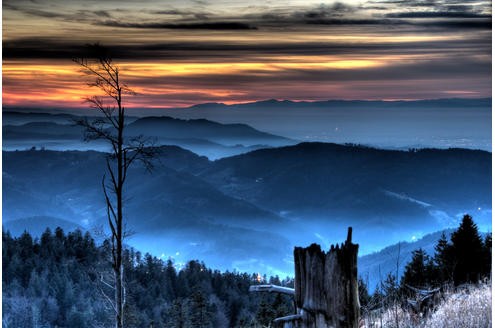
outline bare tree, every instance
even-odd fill
[[[102,179],[102,187],[107,209],[107,215],[111,236],[111,248],[112,266],[115,280],[114,285],[114,300],[110,299],[116,318],[116,328],[124,327],[124,308],[126,300],[126,294],[124,280],[123,257],[123,245],[126,235],[123,208],[124,185],[128,176],[129,167],[136,161],[141,161],[149,171],[152,167],[151,159],[154,155],[154,148],[148,146],[148,140],[141,136],[130,138],[125,137],[126,115],[123,100],[123,95],[133,95],[132,90],[120,80],[120,69],[113,61],[107,50],[101,46],[97,44],[88,47],[92,54],[86,58],[76,58],[72,60],[82,67],[82,71],[93,79],[89,86],[98,88],[102,92],[102,96],[91,96],[84,99],[90,106],[101,114],[99,118],[91,120],[87,118],[79,119],[76,123],[85,128],[85,141],[100,139],[105,141],[111,146],[111,150],[106,159],[106,172]]]

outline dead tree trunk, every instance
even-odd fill
[[[349,228],[347,239],[345,243],[337,246],[332,245],[330,251],[326,253],[322,251],[319,245],[313,244],[306,248],[296,247],[294,251],[295,269],[295,300],[299,315],[290,322],[284,320],[284,327],[305,328],[357,328],[359,321],[359,306],[357,276],[357,261],[358,245],[352,243],[352,228]]]
[[[295,301],[296,314],[274,319],[275,327],[292,328],[357,328],[359,323],[359,306],[357,272],[357,263],[358,245],[352,243],[352,228],[349,227],[346,243],[336,246],[332,245],[330,251],[324,254],[319,245],[313,244],[306,248],[296,247],[294,251],[295,271],[295,289],[271,285],[255,285],[250,287],[250,292],[274,292],[294,295]]]

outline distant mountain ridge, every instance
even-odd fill
[[[408,106],[429,105],[456,106],[475,105],[484,107],[491,106],[491,98],[441,98],[437,99],[413,100],[346,100],[336,99],[312,101],[302,101],[270,99],[250,102],[229,104],[212,102],[193,105],[187,108],[194,109],[222,109],[251,108],[267,106],[294,107],[326,107],[330,105],[343,106],[351,106],[369,104],[387,106]]]
[[[324,142],[365,144],[374,147],[392,149],[425,148],[459,148],[480,149],[491,151],[491,98],[473,99],[454,99],[447,99],[406,101],[378,101],[350,100],[308,101],[270,100],[236,104],[211,103],[195,105],[187,108],[159,109],[152,109],[153,115],[164,115],[185,119],[203,118],[222,123],[244,123],[256,129],[272,134],[302,141],[319,141]]]
[[[492,98],[443,98],[429,99],[407,100],[361,100],[357,99],[353,100],[338,99],[316,100],[298,100],[280,99],[271,99],[259,100],[255,101],[227,104],[220,102],[214,102],[200,103],[185,107],[172,108],[175,110],[190,108],[191,109],[223,109],[239,107],[246,107],[264,105],[292,105],[313,106],[334,104],[337,105],[373,104],[394,105],[400,104],[405,105],[411,105],[415,106],[419,104],[431,105],[458,106],[463,106],[467,105],[472,106],[491,106]],[[12,106],[3,106],[3,115],[29,115],[46,114],[57,116],[62,116],[67,115],[72,116],[69,112],[74,110],[69,109],[53,108],[20,108]],[[78,116],[87,114],[82,109],[78,109]],[[155,113],[150,116],[156,116]]]
[[[213,159],[242,153],[257,149],[297,143],[294,140],[259,131],[245,124],[223,124],[203,119],[190,119],[186,120],[162,116],[158,117],[130,118],[126,128],[126,136],[130,138],[142,135],[157,145],[177,145]],[[83,150],[90,149],[102,151],[107,151],[101,143],[84,143],[82,139],[84,134],[84,129],[80,126],[74,124],[76,116],[67,115],[37,114],[14,114],[8,111],[4,116],[2,136],[3,136],[3,150],[24,150],[33,147],[58,150]]]
[[[204,119],[179,119],[165,116],[159,117],[155,117],[151,116],[138,119],[127,126],[127,134],[134,135],[142,134],[145,130],[146,136],[164,138],[172,138],[176,139],[185,138],[190,138],[193,136],[198,139],[203,139],[215,142],[220,142],[227,145],[241,144],[251,146],[255,144],[262,144],[267,142],[276,145],[285,145],[293,142],[288,139],[259,131],[245,124],[223,124]]]
[[[71,122],[76,116],[69,114],[62,113],[58,114],[54,114],[42,112],[38,113],[32,112],[19,112],[11,110],[5,110],[5,106],[2,112],[2,125],[22,125],[27,123],[38,122],[48,122],[62,124],[67,124]]]
[[[245,103],[233,104],[213,103],[199,104],[182,108],[128,108],[128,123],[142,116],[167,116],[179,119],[205,119],[223,124],[246,124],[255,129],[270,134],[294,140],[365,144],[374,147],[392,149],[425,148],[458,148],[481,149],[491,152],[491,98],[453,98],[449,99],[414,100],[406,101],[360,100],[296,101],[274,99]],[[14,115],[15,108],[4,107],[4,124],[9,121],[17,120],[19,126],[19,114]],[[223,156],[214,156],[215,152],[219,151],[218,147],[213,147],[212,151],[202,153],[214,158],[229,156],[246,151],[228,149]],[[91,111],[78,109],[78,114],[85,113],[92,116]],[[278,141],[269,146],[283,145]],[[199,147],[187,147],[197,152]],[[236,141],[228,140],[230,147]]]

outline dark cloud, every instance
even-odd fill
[[[199,11],[183,10],[171,9],[169,10],[165,10],[151,11],[152,14],[158,15],[175,16],[186,21],[192,19],[202,21],[207,21],[212,16],[211,13],[210,13]]]
[[[50,39],[39,38],[35,39],[26,39],[6,41],[3,42],[3,58],[13,58],[26,59],[30,58],[49,59],[69,59],[79,55],[83,56],[89,53],[86,46],[80,43],[79,44],[75,43],[60,42]]]
[[[336,18],[332,19],[320,19],[308,20],[304,21],[305,24],[322,25],[393,25],[408,24],[409,22],[401,20],[385,19],[374,18],[352,19],[341,19]]]
[[[365,53],[374,55],[413,54],[426,54],[452,52],[490,54],[491,48],[490,34],[484,33],[477,38],[439,41],[403,42],[393,43],[389,42],[357,43],[307,42],[296,43],[292,42],[262,43],[219,43],[211,41],[185,42],[153,43],[133,45],[106,44],[114,58],[135,59],[150,59],[155,58],[181,60],[221,61],[226,58],[230,58],[240,61],[259,56],[323,55],[344,55],[360,53]],[[78,56],[88,56],[87,47],[84,46],[84,42],[68,41],[61,41],[45,38],[38,38],[34,39],[20,39],[3,41],[3,58],[64,58],[68,59]]]
[[[430,18],[439,18],[436,20],[411,20],[400,18],[378,18],[356,19],[329,19],[307,20],[303,23],[314,25],[336,25],[334,26],[343,25],[355,26],[364,25],[409,25],[421,27],[435,27],[449,29],[470,29],[474,28],[479,29],[492,29],[491,19],[481,19],[481,18],[487,17],[479,15],[475,17],[480,19],[454,19],[448,20],[444,18],[456,18],[445,16],[437,15]],[[407,16],[408,12],[403,15]],[[424,16],[420,16],[421,18],[425,18]],[[412,15],[414,18],[419,18]],[[457,17],[461,18],[465,17]]]
[[[94,14],[96,16],[108,18],[111,18],[111,14],[107,11],[103,10],[99,10],[97,11],[93,11],[92,14]]]
[[[42,10],[24,5],[25,6],[18,6],[13,4],[6,3],[2,4],[4,9],[16,11],[33,16],[58,19],[70,22],[74,21],[97,25],[127,28],[131,27],[135,28],[164,29],[196,29],[219,30],[231,30],[254,29],[257,28],[246,23],[236,22],[226,22],[222,21],[216,22],[206,22],[209,18],[209,14],[204,12],[171,9],[171,10],[148,11],[155,15],[165,15],[178,16],[180,19],[178,23],[171,23],[167,22],[161,23],[157,22],[151,23],[139,23],[123,22],[113,19],[109,11],[105,10],[91,10],[61,11],[59,12]],[[123,13],[128,17],[132,17],[135,15],[127,10],[115,8],[115,12]],[[102,18],[107,20],[101,20]]]
[[[448,11],[461,12],[476,12],[476,7],[472,5],[456,4],[452,5],[446,5],[441,8],[443,8]]]
[[[239,22],[213,22],[191,23],[183,23],[177,24],[156,22],[152,23],[137,23],[121,22],[114,20],[107,20],[105,21],[99,22],[96,24],[106,26],[128,28],[151,29],[180,29],[197,30],[201,29],[206,30],[252,30],[257,28],[248,24]]]
[[[411,7],[436,7],[439,1],[435,0],[386,0],[382,1],[380,0],[376,0],[374,1],[369,1],[369,3],[377,4],[390,5],[395,5]]]
[[[492,29],[492,23],[491,19],[487,20],[447,20],[441,21],[423,22],[415,23],[413,24],[429,27],[437,27],[455,29]]]
[[[423,7],[432,10],[443,10],[447,7],[452,6],[471,6],[472,8],[477,7],[490,7],[491,3],[490,1],[482,0],[481,1],[477,0],[373,0],[367,2],[370,4],[377,4],[387,6],[387,9],[391,9],[393,7],[389,5],[400,6],[406,8],[418,8]]]
[[[17,11],[29,15],[44,18],[49,18],[60,19],[66,21],[91,22],[91,18],[111,18],[111,14],[105,10],[79,10],[75,12],[59,12],[42,10],[34,8],[23,7],[19,7],[15,5],[7,4],[3,3],[3,8],[8,10]]]
[[[416,11],[412,12],[408,12],[392,13],[386,14],[386,17],[395,18],[479,18],[490,19],[492,15],[487,15],[470,12],[460,11]]]
[[[197,5],[201,6],[205,6],[209,4],[208,1],[200,0],[193,0],[191,1]]]
[[[465,4],[452,4],[446,5],[442,2],[434,0],[393,0],[389,1],[381,1],[369,2],[364,5],[356,7],[339,2],[329,5],[321,5],[304,10],[288,11],[269,11],[256,15],[248,14],[238,18],[242,21],[255,22],[260,28],[267,27],[277,27],[304,25],[353,26],[371,25],[384,26],[393,25],[435,27],[450,29],[476,28],[487,29],[491,28],[491,15],[483,14],[475,11],[478,7]],[[418,7],[432,7],[428,10],[416,11],[406,10],[398,12],[369,15],[364,15],[362,10],[370,10],[366,5],[375,3],[384,4],[380,6],[375,6],[371,9],[382,11],[390,11],[390,3],[411,8]],[[428,18],[428,20],[418,20],[421,18]]]
[[[197,30],[231,30],[236,31],[243,30],[283,28],[289,26],[305,25],[348,26],[377,25],[376,26],[404,25],[445,28],[446,29],[467,29],[471,28],[486,29],[491,29],[491,15],[483,14],[480,10],[482,4],[477,4],[468,0],[463,2],[436,0],[392,0],[388,1],[376,1],[365,3],[372,5],[378,3],[384,8],[393,5],[402,9],[396,12],[387,13],[385,9],[380,9],[384,14],[363,15],[364,6],[356,7],[340,2],[315,6],[303,10],[291,8],[282,9],[266,9],[259,13],[232,13],[230,17],[217,15],[196,9],[179,9],[149,10],[143,9],[146,14],[156,15],[156,18],[149,18],[145,21],[139,19],[139,14],[124,10],[125,19],[113,19],[109,11],[103,10],[92,11],[84,10],[60,12],[36,9],[27,5],[17,6],[12,2],[4,3],[4,9],[17,11],[34,16],[46,18],[60,19],[68,22],[75,21],[98,26],[108,26],[125,29],[131,28],[140,29],[174,29]],[[172,16],[170,20],[163,20],[163,15]],[[415,11],[409,9],[423,7],[423,10]]]
[[[8,3],[3,3],[3,10],[9,10],[16,11],[35,16],[46,18],[65,18],[66,14],[48,11],[31,8],[24,8]]]
[[[438,5],[438,1],[434,0],[417,0],[409,1],[411,0],[406,0],[401,3],[400,4],[407,7],[425,7],[430,8],[439,6]]]
[[[440,6],[451,5],[459,4],[463,5],[472,4],[478,6],[490,5],[491,3],[491,1],[483,0],[445,0],[438,2],[442,5]]]
[[[467,29],[471,28],[486,29],[491,29],[491,15],[483,12],[488,3],[487,1],[467,0],[393,0],[389,1],[373,1],[373,3],[386,4],[392,4],[395,6],[390,6],[387,11],[400,9],[400,11],[384,13],[383,16],[386,19],[395,19],[394,24],[408,24],[429,27],[436,27],[448,29]]]
[[[389,7],[384,6],[372,5],[362,5],[358,8],[360,9],[369,10],[379,10],[377,11],[389,10]]]
[[[341,2],[337,2],[331,5],[322,4],[314,8],[309,9],[304,11],[297,11],[292,14],[293,17],[297,18],[313,20],[313,19],[318,20],[330,18],[335,17],[339,17],[356,11],[356,7],[348,5]]]
[[[182,10],[170,9],[172,10],[164,10],[154,11],[151,13],[162,15],[172,15],[177,16],[175,15],[184,16],[191,15],[191,12]]]

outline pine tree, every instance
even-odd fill
[[[436,282],[441,283],[447,282],[453,280],[453,273],[454,257],[452,245],[448,241],[445,233],[442,233],[441,239],[439,239],[435,248],[434,262],[436,267]]]
[[[27,287],[30,277],[31,271],[35,265],[33,255],[34,249],[33,240],[30,234],[25,231],[18,239],[18,243],[19,247],[16,256],[18,256],[19,264],[16,269],[17,277],[22,285],[22,286]]]
[[[386,277],[384,282],[382,284],[382,290],[384,294],[385,298],[385,303],[386,305],[390,305],[395,304],[398,300],[399,293],[397,280],[395,276],[391,273],[388,273]]]
[[[286,295],[283,295],[279,293],[277,293],[272,304],[272,308],[274,309],[276,318],[281,317],[288,315],[291,311],[289,306],[287,303]]]
[[[384,296],[380,289],[381,288],[376,288],[370,298],[370,305],[368,306],[369,310],[373,310],[377,308],[381,308],[383,305],[384,300]]]
[[[431,285],[433,279],[432,275],[434,266],[432,260],[423,249],[420,248],[412,252],[412,259],[406,266],[404,274],[402,278],[401,284],[403,288],[409,285],[415,287],[427,287]]]
[[[368,288],[366,282],[360,277],[359,276],[358,282],[358,286],[359,300],[361,308],[362,311],[367,310],[368,310],[371,300],[371,296],[369,294]]]
[[[267,296],[266,298],[265,294],[263,298],[259,304],[258,310],[256,314],[256,319],[259,324],[263,327],[270,327],[270,326],[272,322],[276,317],[275,311],[274,310],[269,302],[267,302]]]
[[[466,214],[463,218],[459,228],[452,234],[451,239],[455,261],[453,271],[454,283],[457,285],[468,282],[476,282],[481,278],[481,274],[483,270],[483,243],[478,231],[478,229],[471,216]]]
[[[177,273],[173,263],[170,259],[167,262],[165,270],[165,285],[164,287],[165,291],[165,295],[164,295],[168,301],[170,301],[176,298]]]
[[[205,297],[201,291],[197,291],[190,297],[189,306],[189,328],[207,328],[211,327],[211,319],[212,315],[209,310],[208,303]]]
[[[185,328],[186,324],[187,314],[186,315],[187,308],[182,300],[183,299],[176,299],[172,304],[171,308],[170,308],[168,317],[169,319],[168,323],[168,327],[175,328]]]
[[[482,273],[485,277],[489,277],[491,273],[491,269],[492,267],[491,263],[492,253],[492,238],[491,233],[490,233],[485,236],[485,237],[483,245],[483,266]]]

